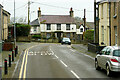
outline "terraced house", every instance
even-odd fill
[[[100,0],[102,1],[98,2],[99,10],[99,45],[102,46],[113,46],[115,45],[120,46],[120,0],[116,0],[110,1],[112,0]]]
[[[41,36],[47,36],[45,37],[49,38],[54,34],[56,38],[61,39],[63,37],[70,37],[68,38],[74,39],[76,34],[76,25],[74,19],[74,12],[72,8],[70,10],[69,15],[41,15],[41,11],[39,7],[38,14],[38,18],[30,23],[32,26],[30,34],[32,35],[37,34],[41,34]]]

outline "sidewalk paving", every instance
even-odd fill
[[[12,66],[9,68],[8,66],[8,73],[6,76],[4,73],[4,59],[7,59],[7,61],[9,57],[7,56],[10,54],[12,54],[12,51],[2,51],[2,78],[12,78],[15,76],[12,74],[16,74],[13,72],[15,72],[15,68],[17,63],[19,60],[21,53],[22,55],[22,51],[23,51],[29,47],[33,45],[36,45],[38,43],[33,43],[21,42],[17,42],[18,50],[19,51],[17,57],[14,58],[14,62],[12,62]],[[18,64],[20,65],[19,62]],[[20,66],[19,65],[19,67],[20,67]]]
[[[96,57],[96,53],[90,52],[89,53],[87,45],[81,44],[72,44],[72,48],[75,49],[80,52],[88,55],[94,58]]]

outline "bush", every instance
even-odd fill
[[[93,43],[94,41],[94,30],[87,30],[84,34],[84,40],[90,43]]]
[[[32,38],[34,38],[41,39],[41,35],[33,35]]]
[[[19,36],[28,36],[30,32],[30,28],[31,26],[26,24],[22,24],[16,23],[16,35]]]

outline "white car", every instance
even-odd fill
[[[107,72],[107,76],[111,76],[112,74],[112,72],[120,72],[120,47],[116,46],[108,46],[104,48],[100,51],[102,52],[98,52],[98,54],[95,59],[95,66],[96,70],[100,70],[101,68],[106,70]]]
[[[71,42],[69,38],[63,38],[61,42],[62,46],[63,44],[67,44],[71,45]]]

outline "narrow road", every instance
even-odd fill
[[[99,79],[97,78],[109,79],[109,77],[106,76],[106,72],[103,70],[99,71],[95,70],[94,63],[94,58],[91,57],[81,53],[73,49],[72,49],[70,45],[69,45],[51,44],[39,44],[30,48],[25,51],[26,55],[24,55],[23,62],[21,69],[20,78],[67,78],[86,79],[92,78]],[[114,79],[120,79],[119,75],[116,75],[110,78],[110,79],[116,80]]]

